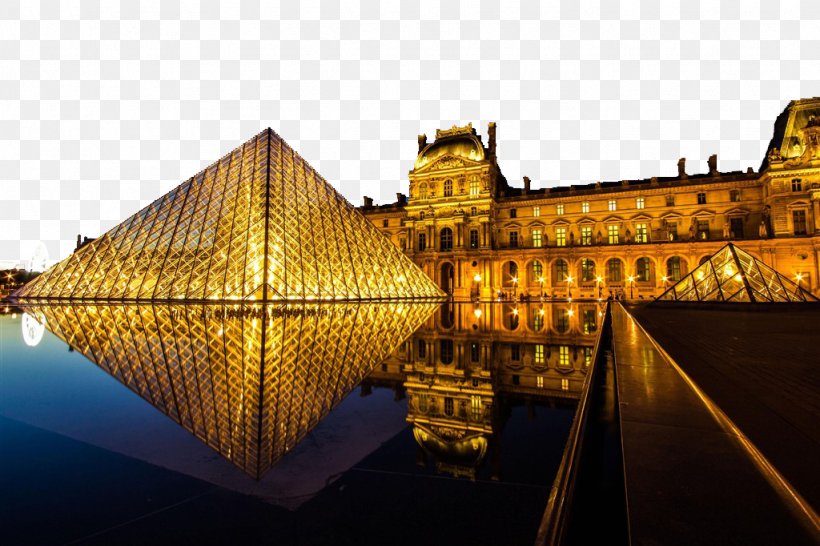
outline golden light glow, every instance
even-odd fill
[[[480,319],[482,315],[482,310],[479,308],[475,308],[473,312],[476,319]]]
[[[570,317],[574,316],[574,311],[571,307],[569,310],[568,308],[568,316]]]
[[[570,275],[566,277],[568,278],[566,279],[568,283],[574,282],[573,281],[573,277]]]
[[[518,279],[517,277],[513,277],[512,280],[513,283],[516,284],[518,283]]]
[[[512,314],[516,316],[519,314],[519,311],[517,307],[512,309]]]
[[[596,279],[596,280],[598,283],[602,283],[603,282],[603,278],[601,276],[597,276]]]
[[[475,275],[473,278],[474,281],[477,282],[481,282],[482,278],[480,274],[475,274]]]
[[[663,282],[667,282],[668,281],[668,277],[664,275],[663,277],[662,275],[662,280]]]
[[[337,301],[444,297],[444,293],[398,248],[317,173],[277,134],[269,128],[92,242],[79,249],[23,287],[16,295],[20,298],[162,300]]]
[[[799,273],[798,272],[795,276],[795,278],[798,283],[802,281],[803,279],[803,274]]]
[[[634,280],[636,278],[630,275],[629,277],[628,275],[628,280],[631,284]]]

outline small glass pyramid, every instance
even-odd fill
[[[13,294],[19,298],[154,300],[253,300],[262,301],[303,300],[365,300],[443,297],[439,288],[272,130],[268,128],[209,167],[59,263]]]
[[[662,294],[658,300],[691,301],[766,302],[803,302],[817,299],[794,282],[732,243],[728,243],[703,263]]]

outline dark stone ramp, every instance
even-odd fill
[[[715,419],[710,408],[655,346],[634,320],[619,304],[613,307],[613,342],[620,410],[627,506],[631,544],[816,544],[816,539],[759,470],[736,437]]]

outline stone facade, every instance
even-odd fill
[[[820,260],[820,98],[792,101],[777,119],[767,155],[758,171],[719,172],[716,155],[709,158],[705,174],[687,174],[685,158],[678,161],[678,176],[533,189],[527,176],[520,187],[512,187],[501,173],[496,156],[496,124],[489,123],[486,145],[471,125],[438,131],[432,144],[421,134],[418,155],[411,173],[409,198],[399,194],[396,204],[376,206],[367,197],[361,211],[438,284],[457,299],[533,298],[601,298],[611,294],[635,299],[655,297],[730,240],[818,296],[818,264]]]

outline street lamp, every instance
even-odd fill
[[[568,298],[568,302],[572,300],[571,288],[571,284],[573,280],[572,276],[568,275],[566,279],[567,283]]]
[[[517,277],[513,277],[512,279],[513,285],[513,299],[515,299],[517,295],[517,287],[518,279]]]
[[[628,280],[630,284],[630,300],[633,299],[633,292],[634,276],[630,276],[629,275]]]
[[[795,279],[797,283],[798,287],[802,289],[801,282],[802,281],[804,276],[803,275],[802,273],[798,273],[795,275]]]
[[[664,289],[666,290],[668,286],[668,278],[667,276],[663,276],[662,278],[664,285]]]
[[[475,293],[474,297],[476,300],[480,300],[480,283],[482,279],[481,275],[477,273],[473,276],[473,280],[475,284]]]
[[[599,300],[602,299],[602,288],[603,278],[600,276],[596,276],[596,284],[598,291],[598,296]]]

